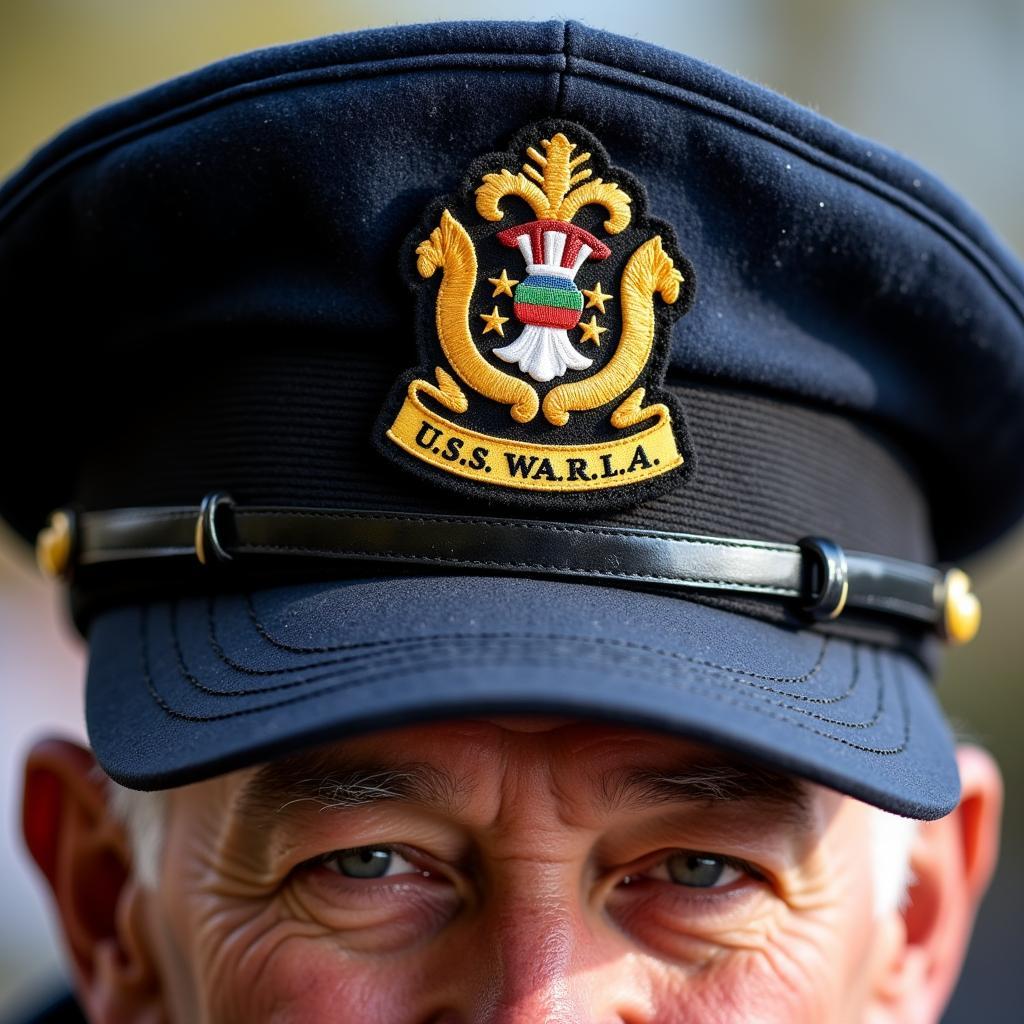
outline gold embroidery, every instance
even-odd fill
[[[582,294],[587,297],[586,308],[596,307],[603,316],[606,312],[605,303],[613,299],[613,295],[602,291],[600,282],[596,282],[594,288],[590,289],[581,289]]]
[[[514,174],[503,168],[500,172],[483,175],[483,183],[476,189],[476,207],[479,214],[489,221],[500,221],[504,215],[499,206],[502,199],[510,195],[524,199],[531,207],[538,219],[556,220],[568,222],[586,205],[595,204],[603,206],[610,216],[604,222],[604,228],[610,235],[622,231],[630,222],[630,197],[620,190],[616,184],[597,178],[580,185],[594,173],[588,167],[574,172],[576,167],[589,161],[592,153],[586,152],[572,158],[572,153],[577,147],[561,132],[541,141],[544,155],[531,145],[526,153],[543,170],[524,162],[522,173]]]
[[[498,278],[488,278],[489,283],[495,286],[491,297],[496,298],[500,295],[505,295],[512,299],[513,295],[512,286],[520,283],[518,279],[510,279],[506,271],[503,267],[501,274]]]
[[[677,300],[683,278],[663,249],[660,236],[655,236],[639,247],[631,256],[622,275],[620,290],[622,306],[622,332],[615,352],[607,364],[592,376],[580,381],[557,386],[548,393],[543,404],[544,415],[553,425],[563,426],[569,421],[569,412],[595,409],[611,401],[630,387],[642,372],[651,356],[656,326],[653,298],[656,293],[669,305]]]
[[[468,399],[455,380],[442,367],[435,367],[435,374],[438,384],[437,386],[421,379],[414,380],[409,384],[408,391],[409,397],[417,397],[421,393],[425,393],[451,411],[460,414],[466,412],[468,408]]]
[[[483,313],[479,314],[480,318],[484,320],[486,325],[482,333],[485,334],[491,331],[495,331],[499,336],[504,337],[504,330],[503,326],[510,318],[501,316],[497,306],[495,305],[491,313]]]
[[[610,418],[610,422],[615,429],[626,429],[634,426],[650,418],[656,418],[660,421],[670,421],[671,417],[668,407],[662,403],[657,403],[645,408],[641,405],[647,389],[641,387],[637,389],[615,409]]]
[[[521,157],[503,158],[497,170],[483,173],[475,190],[452,198],[426,239],[415,248],[418,276],[429,278],[442,269],[434,313],[437,341],[427,342],[428,366],[443,355],[434,372],[437,384],[421,378],[409,383],[397,412],[381,427],[391,444],[431,470],[429,477],[450,475],[496,488],[551,493],[594,492],[593,507],[608,505],[612,490],[653,480],[683,465],[681,424],[674,421],[670,396],[657,401],[666,355],[659,347],[656,364],[651,366],[660,319],[654,311],[658,296],[670,306],[681,298],[683,280],[668,228],[641,218],[630,251],[617,250],[572,219],[587,205],[604,208],[603,232],[617,235],[634,221],[630,194],[616,183],[594,176],[601,169],[633,191],[628,178],[612,169],[594,141],[583,153],[562,131],[551,130],[550,138],[524,137],[520,143],[526,158],[517,174],[509,170]],[[524,200],[537,219],[482,234],[477,244],[456,215],[496,222],[506,217],[501,205],[508,196]],[[477,246],[501,273],[480,279],[492,288],[491,299],[510,298],[513,311],[493,302],[491,312],[472,311],[479,272]],[[610,291],[599,281],[582,291],[574,281],[585,262],[609,260]],[[503,430],[485,408],[478,410],[476,395],[507,407],[514,421],[527,426],[544,414],[537,428]],[[605,439],[576,444],[549,444],[572,414],[601,411],[574,424],[573,440]],[[518,249],[526,269],[523,279],[511,279],[497,248]],[[619,337],[606,353],[600,351],[609,301],[618,322]],[[523,329],[508,345],[490,347],[481,339],[491,332],[502,338],[513,314]],[[543,385],[569,372],[570,380],[539,391],[524,375]],[[587,343],[593,344],[594,360],[581,354]],[[518,373],[499,369],[499,360],[518,368]],[[582,321],[583,308],[595,311]]]
[[[600,335],[609,329],[598,325],[596,315],[592,315],[590,322],[580,322],[579,326],[582,332],[580,339],[581,344],[588,341],[600,346]]]
[[[655,423],[643,431],[603,442],[575,445],[545,445],[490,436],[451,421],[427,408],[420,398],[421,391],[436,397],[437,389],[423,381],[414,381],[409,387],[406,400],[387,433],[389,439],[416,458],[446,473],[503,487],[522,490],[560,492],[596,491],[648,480],[682,464],[669,416],[658,413]],[[652,406],[647,412],[665,410],[665,406]]]
[[[452,367],[463,381],[477,392],[501,404],[509,405],[512,417],[519,423],[529,422],[536,416],[539,406],[538,394],[531,385],[490,365],[477,348],[469,331],[468,320],[469,307],[477,276],[477,260],[472,240],[462,226],[447,209],[442,212],[440,225],[416,248],[417,270],[421,277],[429,278],[441,267],[444,271],[436,303],[436,327],[442,351]]]

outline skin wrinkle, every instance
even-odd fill
[[[570,848],[560,857],[548,852],[549,846],[558,849],[557,837],[561,831],[576,832],[572,799],[548,760],[531,758],[526,771],[509,770],[512,752],[508,747],[524,743],[523,737],[510,733],[502,736],[502,787],[491,824],[495,833],[488,850],[491,869],[485,871],[485,883],[491,887],[497,907],[493,927],[499,953],[494,962],[493,998],[488,1011],[499,1014],[504,1006],[511,1010],[537,987],[544,987],[544,1003],[532,1010],[554,1020],[570,1020],[574,1017],[570,990],[575,946],[579,933],[588,931],[566,891],[576,895],[569,877],[575,859]],[[515,824],[531,801],[531,794],[548,789],[553,795],[550,812],[534,825],[534,832],[527,841]],[[520,938],[520,919],[523,914],[534,916],[539,924],[540,941]],[[528,736],[534,747],[545,741]]]
[[[791,903],[801,911],[800,926],[796,927],[792,919],[782,919],[772,940],[759,948],[757,953],[767,959],[772,973],[787,980],[788,986],[797,991],[813,991],[811,970],[828,975],[836,986],[853,984],[852,969],[848,969],[845,977],[837,977],[837,966],[852,960],[854,965],[865,963],[873,932],[868,923],[852,913],[854,903],[862,898],[863,872],[855,870],[857,857],[850,845],[837,842],[831,848],[827,857],[820,846],[813,851],[805,864],[804,885]],[[827,946],[830,937],[838,933],[843,935],[846,957],[835,957],[820,961],[818,951]],[[828,827],[839,831],[842,824],[838,819],[848,808],[840,807]],[[842,799],[832,794],[824,794],[832,803],[839,804]],[[831,1010],[826,1004],[818,1009],[823,1019]],[[837,886],[844,898],[838,905],[834,894]]]
[[[182,939],[191,945],[211,976],[234,979],[235,985],[217,985],[209,995],[208,1020],[221,1024],[273,1018],[282,1012],[272,1001],[247,1001],[247,979],[258,979],[280,953],[283,946],[291,940],[322,940],[330,937],[329,929],[304,912],[298,900],[268,901],[268,897],[276,888],[276,880],[259,857],[246,856],[246,844],[239,841],[245,831],[238,818],[210,813],[199,817],[206,830],[206,842],[193,835],[189,846],[194,856],[190,890],[194,914]],[[176,903],[165,907],[168,920],[180,919]],[[218,794],[226,804],[232,801],[230,792]]]
[[[555,722],[529,729],[498,721],[423,726],[368,736],[170,793],[160,903],[172,946],[186,953],[165,963],[204,1022],[358,1020],[397,1024],[446,1019],[458,1024],[625,1022],[639,1024],[816,1022],[847,1019],[842,990],[868,993],[874,920],[870,900],[870,809],[849,798],[669,737],[605,725]],[[648,877],[644,866],[679,848],[711,851],[750,861],[766,879],[740,878],[729,893],[690,889]],[[438,862],[429,879],[413,875],[362,883],[309,864],[320,853],[377,843],[398,843]],[[626,870],[641,872],[636,884],[620,885]]]
[[[167,923],[177,946],[188,950],[190,969],[197,959],[213,977],[225,978],[237,975],[237,943],[232,939],[239,934],[247,934],[249,943],[257,943],[268,929],[253,925],[259,906],[239,899],[230,861],[218,861],[217,850],[222,847],[219,823],[212,810],[218,803],[211,799],[208,812],[200,808],[194,819],[196,826],[185,835],[172,829],[168,861],[181,864],[183,876],[181,891],[166,886],[160,889],[162,917]],[[212,990],[198,990],[194,1002],[203,1012],[198,1024],[208,1020],[231,1021],[240,1019],[241,1006],[224,1005],[233,998],[235,986],[218,985]],[[179,902],[184,893],[188,901],[190,916],[184,919]],[[181,796],[175,792],[173,806],[182,802]],[[268,908],[263,914],[268,917],[272,914]],[[177,992],[181,986],[169,986]]]
[[[246,855],[249,846],[236,840],[239,819],[213,812],[216,807],[232,800],[230,791],[224,789],[208,806],[208,813],[196,815],[201,828],[188,837],[191,871],[186,891],[192,892],[194,913],[190,927],[178,939],[192,947],[213,977],[238,979],[241,984],[247,977],[258,977],[274,957],[283,942],[291,938],[323,939],[329,931],[303,913],[297,904],[265,903],[266,896],[275,881],[260,857]],[[226,1022],[262,1019],[274,1012],[272,1007],[261,1005],[256,1011],[243,1001],[234,1006],[233,997],[242,998],[243,985],[218,985],[213,993],[210,1021]],[[177,919],[177,907],[171,904],[165,910],[168,921]]]

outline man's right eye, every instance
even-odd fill
[[[430,877],[430,872],[418,867],[392,847],[386,846],[365,846],[346,850],[334,851],[321,859],[321,864],[327,869],[352,879],[374,879],[402,875],[418,875],[422,877]]]

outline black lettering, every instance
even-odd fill
[[[601,476],[605,478],[611,477],[616,475],[616,471],[612,467],[611,462],[612,454],[605,454],[600,456],[603,466],[603,471]]]
[[[416,437],[416,441],[422,448],[429,449],[437,442],[442,433],[439,429],[432,426],[426,421],[422,421],[422,425]],[[427,438],[428,430],[433,432],[431,437]]]
[[[464,444],[463,438],[453,437],[448,440],[445,451],[440,456],[447,461],[456,461],[459,457],[460,451]]]
[[[505,452],[505,456],[509,466],[509,472],[510,476],[514,477],[518,475],[524,478],[528,478],[537,460],[537,456],[530,456],[527,464],[526,457]]]
[[[555,475],[553,467],[549,458],[544,457],[532,477],[535,480],[543,477],[551,481],[556,481],[561,479]]]
[[[583,458],[567,458],[568,481],[579,480],[589,480],[589,476],[587,472],[587,460]]]
[[[627,472],[633,472],[636,468],[651,469],[651,463],[646,455],[645,451],[641,445],[637,445],[633,458],[628,468]]]
[[[489,453],[488,449],[481,447],[475,447],[472,452],[472,458],[468,465],[469,469],[478,470],[484,469],[486,465],[486,459]]]

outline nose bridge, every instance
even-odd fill
[[[481,904],[461,936],[472,963],[449,964],[444,987],[458,1016],[451,1019],[479,1024],[650,1024],[649,996],[619,941],[591,915],[586,890],[589,838],[567,824],[559,781],[544,757],[545,737],[537,737],[530,745],[538,755],[527,771],[520,743],[520,772],[506,772],[493,841],[481,866]]]
[[[495,907],[493,933],[497,939],[496,958],[499,970],[501,1002],[511,1009],[526,1004],[545,1004],[553,1013],[566,1002],[569,981],[579,951],[586,948],[586,926],[572,897],[549,883],[524,897],[521,886],[528,884],[523,880],[508,894]],[[541,1018],[559,1020],[558,1015]],[[509,1021],[517,1019],[516,1015],[508,1017]]]
[[[573,900],[549,884],[538,891],[534,879],[534,892],[524,892],[522,887],[531,884],[521,879],[505,883],[506,892],[494,904],[483,928],[492,938],[493,977],[491,991],[486,994],[487,1006],[481,1020],[491,1024],[582,1024],[593,1019],[573,988],[571,977],[579,965],[579,954],[586,949],[586,927]]]
[[[599,961],[611,953],[593,933],[574,873],[557,865],[532,865],[508,871],[492,892],[490,904],[480,921],[479,934],[488,945],[493,969],[472,1019],[483,1024],[615,1024],[636,1018],[619,1013],[616,1001],[629,996],[624,992],[608,993],[597,979],[609,975],[610,962],[601,971]]]

